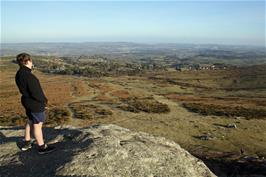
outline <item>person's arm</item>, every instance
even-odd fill
[[[38,79],[33,75],[30,74],[28,77],[28,81],[27,83],[30,94],[32,98],[39,102],[44,103],[47,105],[48,101],[48,100],[44,94]]]

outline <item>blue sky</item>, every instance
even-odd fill
[[[64,42],[109,41],[143,42],[144,43],[201,43],[259,45],[265,45],[265,1],[187,1],[148,1],[144,2],[140,1],[113,1],[100,2],[84,1],[43,1],[39,2],[33,1],[1,1],[1,43],[32,42]]]

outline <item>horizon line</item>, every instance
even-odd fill
[[[63,43],[74,43],[78,44],[87,43],[124,43],[141,44],[151,45],[162,44],[173,44],[190,45],[212,45],[229,46],[247,46],[258,47],[262,47],[266,48],[266,42],[264,45],[250,44],[228,44],[210,43],[193,43],[173,42],[142,42],[124,41],[82,41],[84,42],[79,41],[75,41],[67,42],[69,41],[64,42],[60,41],[57,42],[53,41],[54,42],[50,41],[52,42],[0,42],[0,45],[5,44],[31,44],[44,43],[48,44]]]

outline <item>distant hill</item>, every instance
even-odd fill
[[[194,58],[197,60],[212,60],[216,59],[220,60],[223,59],[227,60],[234,59],[243,59],[258,60],[262,61],[266,59],[265,47],[261,46],[241,46],[219,45],[210,44],[206,45],[200,44],[185,44],[169,43],[147,44],[141,43],[119,42],[86,42],[82,43],[1,43],[0,56],[12,56],[16,55],[21,52],[27,52],[33,55],[50,56],[73,56],[103,54],[124,57],[141,58],[150,57],[173,56],[183,59],[188,59],[190,60]]]

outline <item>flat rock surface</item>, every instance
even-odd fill
[[[44,176],[67,176],[122,177],[187,177],[210,177],[215,176],[207,167],[203,162],[190,154],[173,141],[167,139],[163,137],[155,136],[142,132],[135,132],[119,126],[111,124],[103,124],[99,125],[95,125],[85,128],[64,127],[48,128],[44,128],[45,140],[50,143],[56,146],[57,150],[49,154],[43,155],[38,155],[35,147],[28,151],[22,153],[17,147],[23,137],[23,129],[8,127],[0,127],[0,171],[1,177],[8,176],[13,177],[18,176],[22,177],[27,176],[41,177]]]

